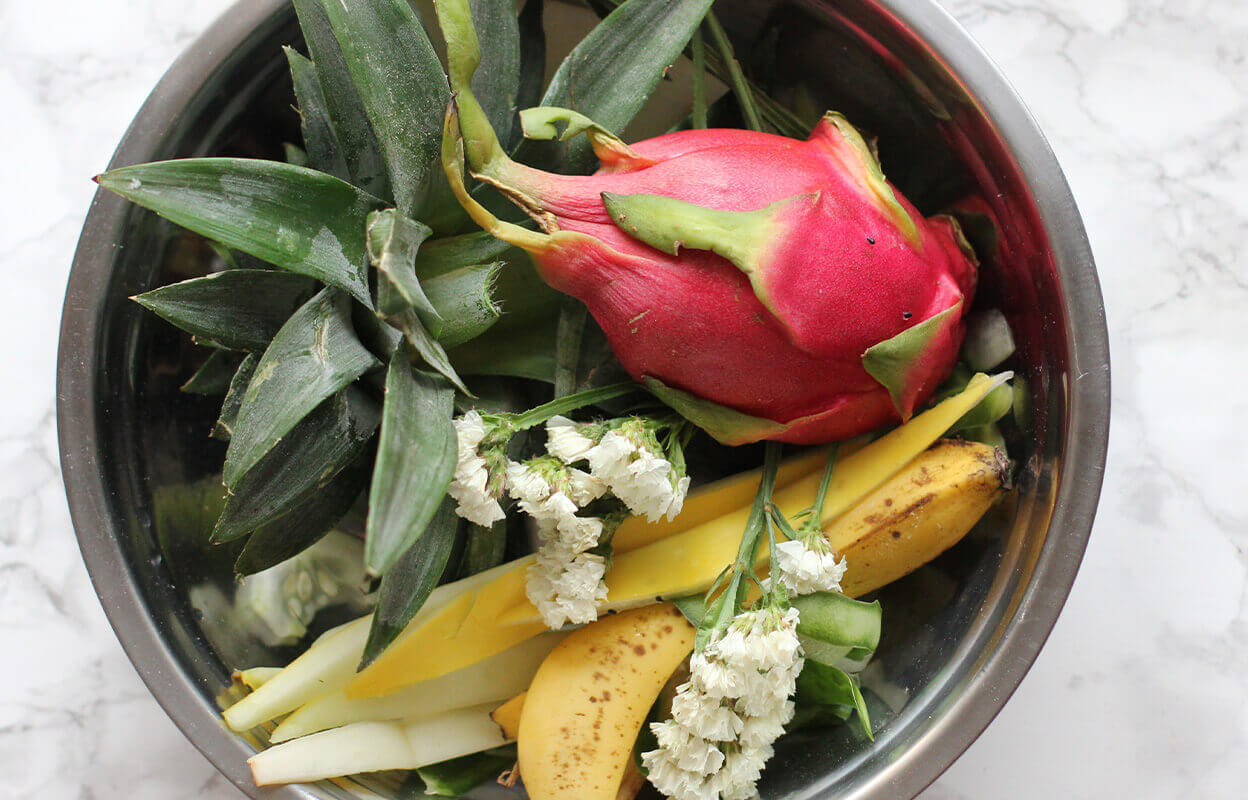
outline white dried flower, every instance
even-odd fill
[[[652,423],[639,418],[625,422],[619,429],[607,432],[597,444],[585,454],[593,475],[601,480],[634,513],[655,521],[663,517],[671,520],[681,511],[689,486],[689,478],[678,473],[670,461],[663,457],[655,439]]]
[[[642,755],[651,782],[668,797],[722,800],[746,800],[753,797],[761,771],[773,753],[772,744],[795,714],[791,697],[803,662],[796,632],[797,610],[767,607],[738,614],[725,630],[690,659],[691,678],[678,688],[672,704],[672,719],[651,725],[659,747]]]
[[[735,740],[742,730],[744,723],[732,708],[724,704],[720,698],[708,696],[696,689],[696,683],[691,680],[679,687],[676,695],[673,699],[672,709],[673,721],[685,727],[693,734],[710,741],[727,742]]]
[[[802,595],[822,591],[833,592],[840,591],[840,582],[846,570],[846,562],[827,547],[821,534],[816,532],[808,540],[794,539],[777,544],[772,559],[780,584],[794,595]]]
[[[596,620],[598,606],[606,600],[605,559],[600,555],[587,552],[598,546],[604,532],[604,521],[597,517],[577,515],[581,506],[601,495],[604,487],[587,473],[569,467],[556,457],[542,456],[523,463],[510,463],[507,468],[509,489],[521,509],[535,519],[541,541],[535,562],[528,572],[526,593],[548,627],[557,629],[569,624],[582,624]]]
[[[585,624],[597,619],[598,605],[606,600],[606,587],[602,579],[605,572],[605,560],[600,555],[585,552],[572,554],[553,548],[540,550],[535,564],[529,569],[525,593],[541,614],[544,622],[550,629],[558,629],[568,624]]]
[[[587,472],[570,467],[567,471],[568,488],[567,493],[577,505],[583,507],[607,493],[607,487],[604,482]]]
[[[453,421],[457,436],[457,462],[455,472],[448,489],[448,494],[457,501],[456,511],[458,515],[482,526],[489,526],[503,519],[505,515],[498,500],[504,489],[502,476],[491,470],[490,461],[479,452],[479,447],[489,431],[481,415],[473,409]]]
[[[643,753],[642,761],[647,770],[649,781],[666,796],[675,800],[718,800],[719,794],[702,773],[696,773],[681,769],[666,749],[661,749]]]
[[[546,448],[549,453],[570,464],[583,460],[591,448],[595,446],[595,441],[582,433],[586,427],[563,416],[554,416],[546,422],[547,437]]]

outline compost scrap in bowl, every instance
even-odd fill
[[[185,390],[222,398],[213,436],[228,443],[220,473],[198,489],[220,499],[210,542],[230,551],[242,583],[231,613],[279,643],[297,643],[322,608],[347,602],[364,615],[330,629],[284,668],[261,663],[239,673],[225,723],[265,745],[249,762],[261,786],[405,769],[431,794],[458,795],[490,780],[520,781],[533,800],[632,797],[647,782],[670,798],[749,798],[782,735],[843,726],[868,739],[888,721],[891,687],[869,671],[887,608],[861,598],[930,562],[965,536],[1010,486],[1009,444],[1025,414],[1025,387],[1007,371],[1015,341],[1001,312],[974,301],[979,261],[953,210],[925,217],[885,176],[871,142],[844,115],[787,107],[745,79],[708,0],[599,2],[604,15],[542,88],[541,2],[437,0],[445,69],[414,10],[404,1],[295,2],[309,54],[286,50],[303,132],[284,160],[194,158],[121,167],[97,177],[102,186],[208,239],[219,257],[218,270],[134,298],[211,351]],[[675,62],[687,55],[693,66],[687,118],[668,133],[629,145],[618,137]]]

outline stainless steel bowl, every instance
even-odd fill
[[[954,205],[973,215],[984,265],[980,296],[1007,312],[1021,345],[1018,363],[1031,388],[1032,417],[1014,454],[1020,465],[1017,488],[991,519],[931,567],[885,590],[886,627],[878,677],[891,687],[896,713],[871,744],[836,732],[790,736],[760,786],[764,797],[900,800],[913,797],[941,773],[992,720],[1033,662],[1063,605],[1085,549],[1101,485],[1108,427],[1109,367],[1103,306],[1087,238],[1060,167],[1022,102],[969,36],[931,0],[722,0],[716,6],[739,44],[780,82],[803,78],[815,103],[837,108],[875,135],[889,176],[927,213]],[[99,597],[124,647],[155,697],[204,755],[250,796],[288,799],[345,795],[338,787],[255,789],[244,764],[251,748],[220,725],[215,699],[233,668],[290,656],[231,634],[226,622],[190,599],[197,591],[229,591],[228,562],[194,544],[206,522],[168,513],[161,500],[216,470],[222,453],[206,436],[213,404],[176,392],[199,356],[187,341],[125,300],[136,291],[203,271],[211,255],[200,241],[110,195],[100,194],[90,210],[74,262],[64,308],[58,381],[60,447],[67,490],[80,545]],[[280,157],[280,143],[297,137],[279,45],[299,40],[286,0],[241,0],[178,59],[150,97],[116,151],[113,167],[178,156],[226,154]]]

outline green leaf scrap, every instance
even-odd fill
[[[265,351],[245,394],[227,453],[224,468],[224,482],[231,488],[302,419],[327,398],[345,387],[380,362],[360,343],[351,326],[349,300],[339,293],[326,289],[316,295],[290,317]]]
[[[422,536],[442,501],[455,470],[457,454],[457,438],[452,422],[454,390],[440,377],[413,369],[408,349],[401,347],[395,351],[388,368],[379,449],[370,492],[365,557],[365,565],[373,574],[385,574],[398,558]]]
[[[403,630],[423,605],[445,570],[459,525],[453,500],[446,498],[441,503],[421,536],[405,550],[382,579],[378,594],[378,599],[360,666],[361,670],[374,660]]]
[[[343,290],[367,305],[371,305],[366,274],[365,223],[368,212],[382,204],[376,198],[336,178],[314,170],[273,161],[231,158],[196,158],[143,164],[114,170],[97,177],[98,184],[186,228],[286,270],[306,275]]]
[[[796,702],[801,706],[850,706],[857,712],[862,731],[868,739],[874,740],[873,730],[868,709],[857,677],[838,668],[829,666],[812,660],[807,660],[797,680]]]
[[[294,311],[311,297],[317,289],[317,283],[306,276],[271,270],[233,269],[168,285],[134,297],[135,301],[173,325],[214,346],[245,351],[263,350]]]
[[[213,542],[224,542],[243,536],[309,502],[336,475],[357,459],[367,446],[377,428],[380,416],[375,403],[358,389],[351,387],[328,399],[307,414],[265,455],[230,486],[229,497],[213,531]]]
[[[516,763],[516,755],[513,747],[469,755],[421,768],[417,770],[427,793],[436,796],[459,797],[482,783],[496,779]]]

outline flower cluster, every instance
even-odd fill
[[[802,529],[798,537],[776,544],[772,560],[774,572],[781,585],[793,595],[802,595],[817,592],[840,592],[840,582],[846,570],[846,562],[834,552],[821,531],[808,532]]]
[[[597,606],[606,600],[604,556],[592,550],[601,549],[605,531],[603,519],[576,515],[578,510],[600,497],[610,497],[633,513],[656,519],[664,514],[672,519],[682,506],[690,479],[665,456],[656,434],[662,424],[645,417],[633,417],[620,421],[581,423],[556,415],[546,422],[548,456],[509,468],[508,479],[521,508],[538,520],[541,542],[534,565],[530,570],[526,590],[548,627],[558,628],[568,623],[587,623],[597,618]],[[606,527],[613,529],[621,514],[611,514]],[[589,473],[572,466],[588,461]]]
[[[457,436],[458,452],[456,470],[447,491],[457,502],[456,514],[479,525],[489,526],[503,519],[505,515],[499,500],[505,491],[506,439],[496,441],[497,425],[488,422],[478,411],[471,410],[453,421]]]
[[[606,600],[604,543],[623,517],[623,508],[652,519],[673,518],[681,509],[690,482],[681,463],[669,460],[657,437],[667,424],[644,416],[581,424],[560,415],[546,421],[548,454],[519,462],[508,461],[507,443],[516,427],[510,415],[484,415],[471,410],[454,421],[458,439],[458,465],[448,491],[457,502],[457,514],[478,524],[488,525],[505,518],[500,499],[509,492],[520,509],[536,521],[540,543],[525,591],[551,629],[596,620],[599,605]],[[573,466],[588,462],[588,471]]]
[[[603,578],[607,564],[603,555],[589,551],[596,549],[607,526],[601,517],[578,515],[578,511],[603,495],[607,487],[588,473],[572,468],[554,456],[540,456],[523,463],[512,462],[507,468],[507,479],[510,492],[520,507],[536,521],[541,542],[535,562],[529,573],[525,591],[549,628],[556,629],[569,623],[581,624],[596,620],[598,604],[606,600],[606,589]]]
[[[603,482],[633,513],[655,521],[665,516],[670,521],[680,512],[691,480],[667,458],[658,440],[656,422],[642,417],[631,417],[612,429],[604,430],[601,424],[578,425],[562,418],[552,419],[547,429],[551,432],[547,449],[570,463],[587,460],[592,474]]]
[[[791,698],[804,661],[796,631],[798,611],[774,604],[738,614],[724,632],[691,657],[691,678],[677,689],[670,720],[650,725],[659,747],[642,755],[651,782],[666,795],[677,800],[744,800],[753,797],[760,772],[773,753],[772,745],[795,714]]]

